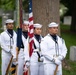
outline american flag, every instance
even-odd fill
[[[33,18],[32,5],[32,0],[29,0],[29,27],[28,31],[29,41],[29,56],[31,57],[33,50],[33,42],[34,44],[33,37],[34,33],[33,32],[34,27],[33,26]],[[25,72],[24,73],[23,75],[29,75],[29,71]]]
[[[29,54],[31,57],[33,50],[33,34],[34,36],[33,29],[34,29],[33,24],[33,18],[32,5],[32,0],[29,0]]]

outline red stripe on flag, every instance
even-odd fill
[[[34,33],[30,34],[30,38],[32,39],[33,38],[33,34]]]
[[[33,20],[33,16],[29,18],[29,22],[31,22]]]
[[[33,25],[32,25],[28,27],[30,28],[28,29],[33,29]]]
[[[30,47],[29,56],[31,56],[33,51],[33,47],[32,46],[34,45],[32,45],[34,41],[32,40],[30,43]]]

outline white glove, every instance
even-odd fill
[[[44,62],[42,61],[44,61],[44,57],[42,57],[44,56],[40,57],[40,61]]]
[[[17,61],[13,62],[15,61],[11,62],[15,65],[18,65],[18,62]]]
[[[13,60],[11,61],[16,62],[16,58],[13,57]]]
[[[56,57],[61,61],[62,61],[64,57],[60,55],[61,56]]]
[[[34,52],[39,52],[39,49],[34,49]]]
[[[13,57],[12,63],[15,65],[18,65],[18,61],[17,63],[16,58]]]
[[[25,65],[24,70],[25,73],[28,69]]]
[[[57,65],[60,65],[61,63],[62,62],[58,59],[57,58],[53,59],[56,61],[53,62]]]
[[[25,64],[27,68],[30,66],[30,62],[26,62]]]

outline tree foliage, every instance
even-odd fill
[[[15,0],[1,0],[0,3],[0,8],[4,9],[5,10],[14,10],[15,6]]]
[[[67,6],[68,10],[65,15],[72,15],[72,11],[73,7],[72,8],[73,4],[73,0],[60,0],[60,4],[61,2],[64,6],[65,5],[66,8]]]
[[[0,0],[0,8],[4,9],[5,10],[15,10],[16,4],[16,0]],[[27,13],[28,11],[28,1],[30,0],[23,0],[23,11],[24,9]]]

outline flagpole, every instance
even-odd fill
[[[12,56],[9,63],[7,68],[6,71],[5,75],[9,75],[8,74],[10,67],[10,66],[12,62],[13,56]]]
[[[15,2],[16,8],[16,26],[17,32],[19,32],[18,31],[20,27],[20,0],[16,0],[16,4]],[[11,75],[15,75],[16,74],[17,75],[17,66],[19,65],[16,65],[12,64],[10,69],[11,73]],[[18,47],[16,47],[16,53],[17,51],[16,56],[17,59],[15,60],[18,61],[18,53],[19,55],[18,51]],[[18,37],[18,33],[17,33],[17,37]]]
[[[18,55],[21,47],[22,37],[22,24],[23,20],[22,15],[22,0],[17,0],[17,9],[16,7],[17,11],[17,17],[16,15],[17,19],[17,26],[16,24],[17,30],[17,43],[16,52],[17,52],[16,56],[16,60],[18,63]],[[16,65],[16,75],[17,75],[17,71],[18,65]]]

